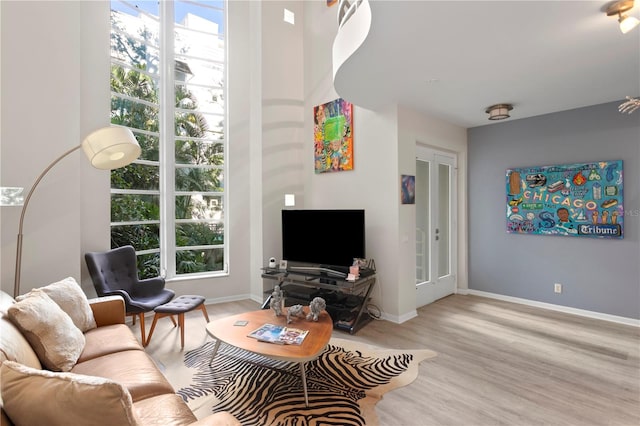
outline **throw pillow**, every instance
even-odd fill
[[[14,424],[65,426],[70,425],[136,425],[137,421],[132,408],[132,400],[128,391],[120,384],[108,379],[71,373],[58,373],[30,368],[15,362],[5,361],[1,368],[3,408]]]
[[[91,329],[96,328],[96,323],[86,295],[74,278],[69,277],[60,281],[32,290],[25,295],[16,297],[16,301],[20,301],[31,293],[40,291],[44,292],[66,313],[70,316],[73,322],[83,333]]]
[[[70,317],[50,298],[43,292],[36,292],[9,307],[7,313],[8,319],[17,326],[28,341],[43,365],[48,369],[54,371],[69,371],[74,366],[83,350],[85,343],[85,338],[83,334],[73,323]]]

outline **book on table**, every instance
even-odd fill
[[[310,330],[301,329],[279,325],[271,324],[267,323],[248,334],[248,337],[255,338],[260,341],[279,344],[287,344],[300,345]]]

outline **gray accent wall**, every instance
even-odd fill
[[[469,289],[640,320],[640,246],[639,233],[640,211],[640,110],[630,115],[618,113],[617,107],[621,101],[529,118],[504,122],[468,129]],[[613,160],[623,159],[624,179],[624,238],[620,240],[574,237],[510,234],[506,233],[505,200],[505,173],[508,168]],[[553,293],[554,283],[562,283],[562,294]]]

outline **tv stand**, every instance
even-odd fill
[[[271,295],[274,285],[279,284],[285,296],[285,306],[291,306],[297,304],[307,305],[315,297],[322,297],[326,303],[326,310],[331,316],[334,323],[334,328],[347,331],[352,335],[371,320],[366,308],[376,281],[376,274],[372,271],[367,274],[363,274],[354,281],[347,281],[344,273],[327,268],[319,267],[289,267],[286,271],[275,268],[262,268],[263,290],[267,296],[262,306],[263,309],[268,309]],[[333,275],[323,269],[329,269]]]
[[[303,273],[324,274],[331,275],[343,278],[347,278],[348,274],[343,272],[332,269],[327,267],[317,266],[290,266],[286,270],[296,273],[300,272]]]

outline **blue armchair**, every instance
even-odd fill
[[[170,301],[175,295],[173,290],[165,289],[165,280],[161,277],[139,280],[137,266],[135,250],[132,246],[124,246],[104,252],[91,252],[85,254],[85,260],[96,291],[99,296],[118,295],[124,298],[127,316],[133,316],[133,325],[137,316],[140,320],[142,343],[146,343],[144,316],[146,312],[152,311],[157,307]]]

